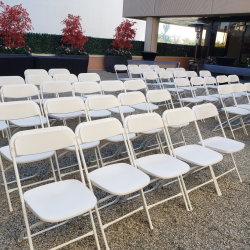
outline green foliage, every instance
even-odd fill
[[[170,56],[187,57],[193,57],[195,52],[195,46],[186,45],[176,44],[158,43],[157,49],[158,55],[159,56]]]
[[[113,48],[114,49],[108,49],[105,54],[107,55],[116,56],[131,57],[131,51],[129,50],[121,50],[123,49],[117,50]]]

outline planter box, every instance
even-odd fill
[[[8,54],[0,53],[0,57],[21,57],[32,56],[29,54]]]
[[[85,60],[85,58],[88,59],[89,59],[89,55],[62,55],[58,57],[60,57],[74,58],[84,58]]]
[[[154,61],[158,53],[159,52],[153,52],[145,51],[141,51],[141,54],[143,58],[143,60],[150,61]]]
[[[115,56],[105,55],[104,58],[104,66],[106,71],[109,72],[115,73],[114,66],[114,65],[119,64],[129,65],[127,61],[132,59],[132,57]]]

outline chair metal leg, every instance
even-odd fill
[[[149,224],[151,231],[153,228],[153,227],[150,215],[148,209],[146,201],[143,190],[141,189],[140,191],[143,203],[143,206],[146,213]]]
[[[221,196],[222,195],[220,189],[218,185],[218,183],[215,176],[212,166],[209,166],[209,167],[213,180],[215,186],[218,196]]]
[[[239,178],[240,182],[242,182],[242,180],[237,167],[233,154],[231,152],[231,157],[233,161],[235,169]]]

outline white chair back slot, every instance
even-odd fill
[[[236,83],[238,84],[232,84],[231,86],[233,90],[234,93],[246,92],[246,86],[245,85],[241,83]]]
[[[24,71],[24,76],[26,77],[30,75],[48,75],[48,72],[46,70],[42,69],[28,69]]]
[[[186,78],[178,78],[174,80],[174,84],[178,87],[181,87],[190,86],[190,83],[188,79]]]
[[[205,84],[205,80],[201,77],[192,77],[191,80],[192,85],[194,86],[197,85],[195,86],[200,85],[204,85]]]
[[[197,73],[194,71],[186,71],[186,76],[190,78],[193,77],[197,77]]]
[[[225,75],[219,75],[221,76],[217,76],[216,79],[218,84],[223,83],[229,83],[229,80],[227,76]]]
[[[79,143],[81,144],[106,139],[115,136],[119,135],[124,134],[124,130],[119,120],[115,118],[107,118],[103,119],[86,122],[84,122],[78,125],[76,129],[76,134],[79,138],[80,142]]]
[[[175,71],[180,71],[185,72],[186,70],[184,68],[180,67],[181,68],[176,68]]]
[[[127,66],[122,64],[116,64],[115,66],[114,64],[114,69],[117,71],[127,71]]]
[[[128,81],[125,81],[124,83],[126,90],[134,91],[139,90],[146,89],[147,87],[144,81],[142,80],[132,80]]]
[[[140,64],[139,67],[141,69],[150,69],[150,66],[146,64]]]
[[[126,117],[124,123],[125,128],[128,133],[139,133],[157,129],[162,128],[164,127],[162,119],[160,115],[156,113],[147,113],[149,114],[145,114],[131,115]]]
[[[192,122],[196,120],[194,113],[189,107],[181,107],[183,108],[178,108],[164,111],[163,116],[164,121],[165,121],[167,126],[176,126],[187,123]]]
[[[101,88],[100,84],[99,84],[96,82],[76,82],[73,84],[73,88],[76,94],[77,93],[84,94],[99,93],[97,92],[101,93]]]
[[[41,83],[40,88],[43,94],[46,93],[61,93],[72,92],[73,89],[71,83],[66,81],[45,81],[47,82],[42,82],[42,85]]]
[[[58,127],[54,127],[39,129],[24,131],[18,132],[12,136],[10,141],[10,145],[12,157],[16,157],[21,156],[37,154],[66,148],[75,145],[76,141],[75,140],[75,135],[71,129],[67,127],[59,126]]]
[[[28,84],[32,84],[38,86],[40,86],[42,82],[47,81],[53,81],[52,77],[49,75],[30,75],[26,76],[26,83]]]
[[[157,80],[158,78],[158,77],[157,73],[153,72],[144,72],[143,75],[144,79],[147,80]]]
[[[14,84],[12,85],[21,84],[25,84],[25,82],[23,78],[19,76],[0,76],[0,87],[7,85],[11,85]]]
[[[146,103],[146,101],[145,97],[142,92],[136,91],[137,92],[122,93],[118,95],[118,100],[120,101],[121,105],[127,105],[129,106],[138,104],[142,103]]]
[[[201,70],[199,73],[200,77],[210,77],[211,76],[211,72],[207,70]]]
[[[113,95],[104,95],[102,96],[92,96],[87,98],[85,103],[86,105],[89,110],[100,110],[113,108],[121,106],[117,98]]]
[[[146,95],[149,102],[157,103],[158,102],[162,102],[166,101],[171,100],[171,94],[165,89],[161,90],[149,90]]]
[[[211,76],[212,77],[205,77],[204,80],[207,86],[208,85],[215,85],[213,84],[217,85],[217,82],[215,78]]]
[[[80,73],[78,76],[79,83],[80,82],[99,82],[101,81],[100,76],[96,73]]]
[[[125,87],[123,82],[118,80],[112,80],[110,81],[102,81],[100,82],[101,88],[104,92],[110,92],[121,91],[125,90]]]
[[[224,95],[228,94],[232,94],[233,92],[232,85],[220,85],[222,86],[218,86],[218,90],[219,94]]]
[[[237,75],[229,75],[228,78],[229,82],[232,83],[240,83],[239,78]]]
[[[56,98],[47,100],[44,105],[44,109],[46,114],[61,114],[75,112],[81,111],[85,111],[85,105],[82,99],[78,97],[63,97],[61,98]]]
[[[49,70],[48,73],[52,78],[55,74],[70,74],[70,71],[68,69],[64,68],[53,68]]]
[[[10,120],[27,118],[37,116],[41,116],[39,105],[32,101],[16,101],[14,102],[6,102],[0,103],[0,121],[6,120]]]
[[[214,117],[219,115],[217,108],[214,104],[210,103],[206,103],[208,104],[196,105],[195,107],[194,105],[192,109],[195,115],[196,119],[196,120],[200,120],[209,118]]]
[[[54,81],[67,81],[71,83],[78,82],[77,76],[73,74],[55,74],[53,78]]]
[[[4,99],[5,98],[23,98],[35,96],[39,96],[39,92],[37,87],[35,85],[19,84],[17,85],[6,85],[1,88],[1,96],[3,101]]]
[[[155,69],[159,68],[159,65],[150,65],[150,69],[155,70]]]
[[[175,71],[174,73],[174,77],[177,78],[187,78],[186,73],[185,71]]]

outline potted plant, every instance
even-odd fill
[[[62,38],[61,40],[63,44],[57,48],[56,49],[56,55],[61,56],[76,57],[80,57],[78,56],[84,57],[88,60],[89,60],[89,56],[88,55],[84,50],[84,44],[88,41],[87,37],[83,35],[84,31],[82,31],[81,21],[81,17],[79,16],[75,16],[71,14],[68,14],[68,18],[65,18],[61,23],[65,25],[65,26],[62,30]]]
[[[2,43],[0,46],[0,55],[11,55],[16,54],[31,55],[31,49],[25,45],[25,39],[24,37],[28,31],[32,30],[33,28],[31,24],[31,20],[27,11],[23,8],[21,4],[10,7],[9,5],[5,5],[1,0],[0,3],[0,7],[4,9],[0,14],[0,32]]]
[[[136,29],[132,28],[136,22],[131,21],[127,19],[126,18],[115,30],[116,32],[114,36],[114,40],[111,44],[112,48],[108,49],[104,57],[104,62],[105,70],[109,72],[115,72],[114,69],[114,65],[119,64],[123,64],[128,65],[127,60],[131,60],[132,58],[131,50],[132,46],[131,41],[135,41],[134,40],[136,33]]]
[[[216,65],[217,63],[216,57],[208,56],[205,60],[204,62],[205,64]]]

